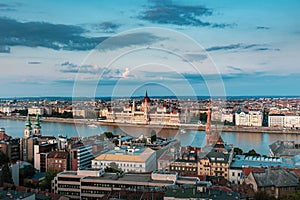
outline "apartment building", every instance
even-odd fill
[[[196,185],[199,180],[195,178],[185,179],[180,178],[177,173],[173,172],[160,172],[156,171],[151,173],[141,173],[143,174],[136,173],[132,174],[128,173],[123,174],[119,173],[105,173],[103,169],[91,169],[89,170],[65,171],[60,173],[56,176],[52,182],[52,191],[57,194],[65,195],[73,199],[82,199],[101,198],[105,195],[113,191],[119,191],[123,189],[135,191],[140,190],[144,191],[151,190],[162,190],[163,187],[172,186],[180,182],[185,184]]]
[[[132,148],[128,148],[126,147],[122,148],[116,147],[115,149],[105,153],[99,156],[92,160],[92,168],[97,169],[103,168],[110,167],[112,163],[115,163],[118,167],[120,169],[125,172],[150,172],[156,170],[156,152],[150,148],[140,147]]]
[[[251,111],[247,112],[239,111],[235,113],[235,125],[240,126],[262,126],[263,119],[263,115],[261,111]]]
[[[46,171],[51,170],[57,172],[61,172],[67,170],[68,170],[68,156],[69,156],[68,152],[64,151],[52,151],[48,154],[47,159]]]
[[[268,116],[268,126],[271,127],[276,127],[293,128],[300,128],[300,116],[298,115],[293,115],[277,114],[273,114]]]

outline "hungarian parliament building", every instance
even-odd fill
[[[141,106],[137,106],[134,100],[133,100],[132,104],[125,106],[124,107],[122,112],[115,112],[113,109],[108,112],[106,117],[106,121],[109,122],[125,123],[138,124],[142,124],[165,125],[179,125],[180,123],[180,115],[178,111],[178,110],[167,111],[167,108],[164,106],[159,107],[155,110],[154,111],[151,107],[151,101],[146,91],[146,94],[142,101],[142,102]]]

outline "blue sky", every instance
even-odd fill
[[[149,90],[149,95],[173,95],[177,96],[190,95],[223,95],[232,96],[255,95],[266,96],[273,95],[286,96],[290,95],[299,96],[300,92],[299,54],[300,46],[300,1],[296,0],[254,0],[242,1],[238,0],[176,1],[143,0],[127,1],[53,1],[30,0],[26,1],[0,0],[0,54],[1,78],[0,97],[37,96],[122,96],[143,95],[145,89]]]

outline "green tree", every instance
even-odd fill
[[[254,197],[255,199],[256,200],[276,200],[276,198],[269,195],[265,192],[261,191],[257,191],[259,192],[256,192]]]
[[[49,170],[46,172],[45,179],[43,182],[40,186],[43,190],[46,190],[51,191],[51,182],[55,177],[57,174],[58,173],[52,170]]]
[[[123,171],[122,170],[122,169],[118,167],[118,165],[114,162],[112,162],[108,164],[110,165],[105,168],[105,172],[110,172],[115,173]]]
[[[153,130],[152,129],[151,136],[151,143],[155,142],[157,139],[156,132]]]
[[[261,155],[257,153],[254,149],[250,150],[248,153],[244,153],[244,155],[249,156],[258,156],[256,157],[260,156],[261,156]]]
[[[234,153],[237,155],[243,155],[243,150],[237,147],[234,148]]]
[[[104,135],[109,139],[113,138],[114,136],[112,132],[104,132]]]
[[[0,164],[4,164],[9,162],[9,157],[8,159],[7,155],[5,155],[1,150],[0,153]]]
[[[28,165],[24,167],[25,168],[20,169],[19,173],[20,183],[23,184],[24,179],[28,178],[32,178],[35,174],[35,170],[33,166],[32,165]]]
[[[13,183],[11,172],[9,168],[8,163],[5,163],[2,168],[3,175],[2,173],[3,182],[8,183]]]
[[[202,121],[207,121],[207,113],[200,113],[200,115],[199,120]]]
[[[300,198],[300,191],[298,190],[294,191],[293,191],[279,198],[279,200],[299,200]]]

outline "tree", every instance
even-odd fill
[[[200,115],[199,120],[202,121],[207,121],[207,113],[200,113]]]
[[[10,162],[9,161],[9,159],[7,155],[5,155],[1,150],[0,153],[0,163],[3,164]],[[0,166],[1,168],[1,164]]]
[[[298,190],[290,192],[289,193],[279,198],[279,200],[299,200],[300,198],[300,191]]]
[[[3,182],[8,183],[13,183],[11,172],[9,168],[8,163],[5,163],[2,168],[2,174]]]
[[[151,143],[155,142],[157,139],[156,132],[153,130],[152,129],[151,136]]]
[[[44,191],[45,190],[51,191],[51,182],[55,177],[57,174],[58,173],[53,170],[49,170],[46,172],[45,179],[41,185],[41,187]]]
[[[20,169],[19,175],[20,181],[20,183],[23,183],[24,179],[28,178],[32,178],[35,174],[35,170],[33,166],[32,165],[28,165],[24,167],[25,168]]]
[[[121,170],[115,162],[112,162],[108,164],[110,165],[105,168],[105,172],[110,172],[115,173],[123,171],[122,170],[122,168]]]
[[[244,155],[249,156],[257,156],[257,157],[261,156],[261,155],[257,153],[253,148],[252,151],[251,149],[248,153],[244,153]]]
[[[263,191],[258,191],[257,193],[256,191],[254,198],[255,196],[255,200],[276,200],[276,198],[269,195],[265,192]]]
[[[114,136],[112,132],[104,132],[104,135],[109,139],[113,138]]]
[[[243,150],[237,147],[235,147],[234,150],[235,155],[243,155]]]

